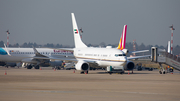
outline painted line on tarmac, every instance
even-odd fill
[[[36,92],[39,93],[37,92],[44,93],[73,93],[73,91],[34,91],[32,92]]]
[[[160,93],[155,93],[143,92],[123,92],[125,93],[138,94],[145,94],[158,95],[164,95]]]
[[[156,95],[165,95],[161,93],[156,93],[144,92],[129,92],[117,91],[111,91],[105,90],[103,91],[110,92],[115,92],[124,93],[137,94],[143,94]]]

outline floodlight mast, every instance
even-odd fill
[[[173,28],[173,23],[172,26],[169,27],[171,31],[171,54],[173,54],[173,30],[175,30],[174,26]]]
[[[9,30],[5,31],[7,32],[7,47],[9,47],[9,34],[10,34]]]
[[[133,40],[133,51],[136,51],[136,40]],[[137,54],[133,53],[134,56],[137,56],[135,55]]]

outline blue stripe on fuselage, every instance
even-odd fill
[[[0,48],[0,55],[7,55],[7,52],[2,48]]]

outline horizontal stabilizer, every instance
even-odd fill
[[[150,57],[152,55],[145,55],[143,56],[139,56],[131,57],[127,57],[128,60],[137,59],[146,57]]]
[[[50,49],[61,50],[65,51],[74,52],[74,49],[72,48],[48,48]]]
[[[141,50],[139,51],[133,51],[128,53],[137,53],[148,52],[150,50]]]

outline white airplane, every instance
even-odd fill
[[[59,54],[70,54],[68,55],[72,54],[72,52],[66,51],[62,51],[54,49],[44,48],[36,48],[38,49],[32,48],[8,48],[4,47],[6,48],[0,48],[0,61],[4,62],[8,64],[9,63],[14,63],[12,64],[20,62],[24,63],[22,65],[24,68],[26,65],[27,69],[31,69],[33,66],[35,69],[39,69],[39,65],[45,64],[50,65],[54,67],[56,67],[61,66],[62,62],[63,61],[58,60],[48,59],[38,59],[34,57],[47,57],[51,56],[56,57],[63,57]]]
[[[132,70],[134,67],[134,63],[131,61],[128,60],[133,59],[145,57],[149,57],[151,55],[144,56],[130,57],[126,57],[128,50],[126,49],[125,48],[126,39],[127,25],[124,25],[123,31],[121,36],[118,48],[99,48],[87,47],[82,41],[80,37],[78,28],[74,14],[75,13],[71,13],[72,19],[73,31],[75,44],[75,48],[70,50],[73,51],[74,56],[77,63],[75,66],[76,70],[81,70],[82,72],[80,73],[82,73],[86,72],[87,74],[90,67],[89,66],[90,63],[95,64],[99,65],[97,66],[107,67],[107,71],[110,73],[117,70],[122,70],[120,71],[128,70]],[[145,51],[137,51],[134,53],[141,52],[145,52],[148,50],[143,50]],[[132,51],[131,53],[133,53]]]

